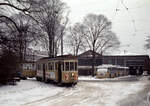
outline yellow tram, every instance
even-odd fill
[[[34,62],[26,62],[28,61],[20,63],[20,71],[21,69],[20,74],[19,76],[23,79],[27,79],[27,77],[32,78],[36,76],[36,63]]]
[[[128,67],[124,67],[113,65],[112,65],[107,64],[103,65],[97,67],[97,72],[96,77],[99,78],[113,78],[118,77],[125,76],[129,75],[129,68]]]
[[[36,79],[39,81],[49,82],[50,81],[63,84],[76,84],[78,80],[78,61],[77,57],[70,55],[63,55],[65,56],[60,56],[53,58],[46,57],[38,60],[37,63],[37,72]]]

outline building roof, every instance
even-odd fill
[[[96,52],[95,53],[95,57],[98,58],[102,58],[103,56],[103,58],[107,57],[105,58],[110,57],[110,58],[117,57],[124,57],[122,58],[126,57],[130,57],[128,58],[133,57],[137,57],[142,58],[140,57],[149,59],[149,55],[145,55],[132,53],[124,53],[126,54],[122,53],[120,54],[106,55],[102,55]],[[92,55],[93,51],[91,50],[89,50],[77,56],[80,58],[92,58]]]
[[[103,57],[149,57],[149,55],[103,55]]]
[[[69,59],[77,59],[77,56],[69,55],[60,55],[62,56],[58,56],[53,58],[48,57],[44,57],[38,60],[44,60],[51,59],[55,60],[60,59],[60,60]]]
[[[80,57],[90,57],[90,59],[93,55],[93,52],[92,50],[89,50],[77,56]],[[102,57],[102,55],[96,52],[94,52],[95,53],[95,57]]]

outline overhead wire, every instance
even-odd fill
[[[128,13],[128,14],[130,17],[131,21],[133,25],[134,34],[132,35],[135,36],[137,32],[137,31],[135,19],[132,17],[130,11],[129,12],[130,9],[125,5],[124,0],[121,0],[121,3],[122,5]]]
[[[113,13],[111,20],[113,20],[117,15],[117,13],[121,10],[119,8],[120,0],[117,0],[117,5],[116,3],[115,11]]]
[[[121,12],[120,5],[122,5],[128,13],[130,17],[130,20],[128,21],[131,21],[133,25],[134,30],[133,28],[134,32],[133,36],[135,36],[137,31],[135,20],[131,15],[131,14],[128,7],[125,5],[124,0],[117,0],[117,2],[114,15],[113,15],[111,20],[114,20],[117,15],[120,10]],[[131,42],[127,44],[129,48],[131,45],[133,46],[131,43]]]

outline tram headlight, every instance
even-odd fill
[[[74,76],[75,81],[76,80],[78,79],[78,75],[76,73]]]
[[[69,80],[69,75],[67,74],[65,74],[65,80]]]
[[[72,73],[72,77],[74,77],[74,75],[76,74]]]

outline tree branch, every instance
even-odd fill
[[[19,33],[20,31],[20,30],[15,22],[10,18],[4,15],[0,15],[0,18],[4,18],[12,22],[16,28]]]
[[[15,9],[23,12],[27,12],[30,8],[24,8],[22,9],[15,6],[11,4],[7,3],[0,3],[0,6],[4,6],[3,5],[11,7]]]

